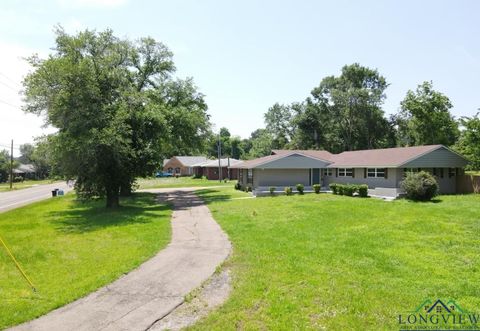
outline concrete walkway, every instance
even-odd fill
[[[141,266],[112,283],[85,297],[34,320],[13,328],[11,330],[117,330],[148,330],[154,323],[167,315],[184,302],[184,296],[199,286],[215,272],[217,266],[225,260],[231,251],[231,245],[226,235],[212,217],[209,210],[193,192],[193,189],[163,189],[159,195],[160,199],[168,201],[174,205],[174,211],[172,217],[172,241],[167,247]]]

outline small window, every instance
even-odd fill
[[[252,169],[248,169],[247,174],[247,183],[249,184],[253,184],[253,171]]]
[[[326,176],[332,176],[333,174],[333,169],[329,168],[325,168],[324,170],[323,168],[323,175]]]
[[[339,168],[338,171],[338,176],[341,177],[352,177],[353,175],[353,169],[351,168]]]
[[[243,169],[239,169],[238,177],[238,181],[241,183],[243,183]]]
[[[372,178],[384,178],[385,176],[385,168],[368,168],[367,171],[367,177]]]
[[[169,167],[171,168],[168,168],[168,173],[173,173],[173,168]]]
[[[448,171],[448,177],[450,178],[456,176],[456,168],[449,168]]]
[[[175,173],[179,174],[181,171],[179,167],[175,168]]]
[[[409,172],[419,172],[420,170],[420,168],[404,168],[404,172],[405,174]]]

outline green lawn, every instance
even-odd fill
[[[13,188],[14,190],[27,188],[38,185],[54,183],[56,181],[53,181],[48,179],[46,180],[26,180],[23,182],[13,183]],[[9,191],[10,187],[9,183],[0,183],[0,192],[5,191]]]
[[[233,187],[237,181],[229,181],[225,183],[224,181],[220,182],[218,180],[196,179],[189,177],[181,177],[177,178],[173,177],[169,177],[167,178],[158,178],[138,179],[137,184],[139,185],[139,189],[160,188],[185,187],[195,187],[218,186],[229,186]]]
[[[468,175],[480,176],[480,171],[466,171],[465,173]]]
[[[453,299],[465,309],[480,312],[480,195],[452,196],[441,196],[433,203],[416,203],[403,200],[386,202],[371,198],[364,199],[321,194],[270,197],[225,201],[232,193],[232,189],[207,189],[198,192],[208,203],[214,217],[228,234],[233,244],[233,254],[225,265],[233,271],[233,290],[226,304],[191,328],[197,330],[288,330],[292,329],[349,330],[399,330],[398,314],[414,310],[426,299]],[[244,193],[235,192],[235,198]]]
[[[0,235],[7,243],[37,288],[37,293],[32,292],[11,261],[2,246],[0,246],[0,329],[29,320],[67,303],[111,282],[123,274],[131,270],[166,246],[170,238],[170,209],[165,205],[155,204],[153,195],[144,193],[122,201],[122,207],[118,210],[105,210],[103,201],[85,203],[77,202],[73,194],[41,202],[0,214]]]

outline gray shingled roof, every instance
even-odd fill
[[[175,156],[176,159],[185,166],[191,167],[192,166],[195,164],[207,161],[207,158],[203,156]]]
[[[229,163],[231,168],[232,167],[237,165],[241,163],[243,163],[243,161],[232,158],[229,159],[229,162],[227,158],[223,158],[219,161],[222,167],[227,167]],[[218,167],[219,163],[218,159],[214,159],[216,160],[208,160],[204,162],[203,162],[198,163],[192,166],[196,167]]]

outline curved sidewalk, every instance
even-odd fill
[[[165,249],[133,271],[125,275],[116,281],[82,298],[32,321],[20,325],[10,330],[145,330],[183,303],[185,295],[198,287],[214,273],[217,266],[225,260],[231,251],[231,245],[226,235],[212,217],[207,207],[190,189],[172,189],[168,191],[162,189],[159,198],[172,204],[174,210],[172,216],[172,241]],[[160,192],[154,190],[149,192]]]

